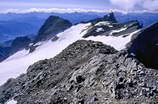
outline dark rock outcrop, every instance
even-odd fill
[[[158,53],[157,55],[158,51],[158,22],[154,24],[146,28],[145,28],[135,35],[133,36],[132,41],[128,44],[128,48],[130,54],[131,53],[135,54],[137,58],[147,66],[147,67],[158,68]]]
[[[10,49],[11,51],[10,47],[6,47],[0,46],[0,61],[2,61],[8,57],[9,55]]]
[[[127,36],[128,34],[133,32],[141,28],[142,28],[142,26],[139,22],[135,20],[123,23],[119,23],[117,22],[113,13],[111,13],[107,15],[102,18],[101,18],[94,20],[90,21],[91,25],[92,26],[90,26],[84,31],[87,31],[87,33],[82,37],[86,38],[90,36],[97,36],[99,35],[110,36],[108,35],[113,36]]]
[[[104,21],[108,21],[113,23],[117,23],[117,19],[115,17],[114,13],[112,12],[108,14],[101,18],[98,18],[93,20],[87,21],[90,22],[93,24],[96,24],[97,22]]]
[[[71,24],[69,21],[56,16],[50,16],[43,25],[40,29],[37,36],[33,40],[34,43],[41,41],[48,40],[46,39],[51,39],[52,37],[52,41],[54,41],[58,39],[59,38],[55,35],[58,34],[60,32],[61,32],[67,29],[72,26],[72,22]],[[25,36],[26,37],[18,37],[11,42],[12,43],[11,46],[8,47],[4,46],[0,47],[0,61],[2,61],[9,57],[11,55],[22,49],[27,48],[25,49],[30,49],[30,52],[33,52],[36,48],[38,46],[34,46],[34,44],[31,46],[28,45],[33,41],[31,39]]]
[[[56,16],[50,16],[45,22],[42,27],[41,27],[35,40],[35,42],[42,41],[49,39],[53,37],[60,32],[61,32],[67,29],[72,26],[72,23],[67,20],[61,18]]]
[[[0,103],[4,104],[3,103],[12,97],[19,102],[18,104],[66,104],[72,103],[77,104],[101,104],[105,103],[118,104],[138,104],[142,103],[149,104],[154,104],[158,103],[158,82],[157,84],[158,76],[158,70],[150,69],[147,68],[136,59],[128,55],[126,51],[122,51],[118,52],[111,47],[98,42],[90,41],[80,40],[72,44],[58,55],[52,59],[46,60],[41,61],[36,63],[28,68],[27,73],[20,76],[16,79],[11,79],[4,85],[0,87]]]
[[[4,46],[0,47],[0,61],[2,61],[9,57],[11,55],[19,51],[20,50],[25,49],[23,48],[28,48],[29,44],[31,43],[31,39],[30,39],[27,37],[17,37],[17,38],[13,40],[11,46],[10,47],[6,47]]]
[[[11,53],[10,51],[11,54],[16,52],[20,50],[28,47],[31,42],[31,41],[32,40],[27,37],[18,37],[14,40],[13,41],[11,45]]]

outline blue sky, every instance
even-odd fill
[[[157,11],[158,9],[158,0],[0,0],[0,10],[13,9],[20,9],[37,8],[74,8],[91,9],[116,9],[131,10],[135,10],[139,9],[144,10],[152,10]]]
[[[17,9],[22,8],[52,8],[56,7],[61,8],[83,8],[98,9],[104,9],[109,8],[109,4],[110,4],[108,0],[3,0],[5,1],[0,1],[0,9],[4,9],[17,8]]]

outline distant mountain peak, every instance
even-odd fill
[[[67,20],[64,19],[57,16],[50,16],[45,22],[41,28],[40,29],[36,38],[35,42],[46,40],[51,38],[60,32],[64,31],[65,30],[72,26],[72,23]]]
[[[108,14],[103,17],[105,19],[103,20],[110,21],[116,23],[117,23],[116,17],[115,16],[113,12],[112,12]]]
[[[135,20],[127,22],[120,23],[118,22],[117,21],[113,12],[110,13],[106,15],[102,18],[98,18],[90,21],[91,22],[91,26],[90,26],[86,29],[87,33],[82,37],[86,38],[90,36],[99,36],[97,35],[104,36],[113,36],[117,37],[118,36],[122,36],[126,37],[127,36],[131,33],[141,28],[142,27],[139,22],[140,21]]]
[[[114,23],[117,23],[117,20],[113,12],[110,13],[101,18],[97,18],[89,21],[87,21],[93,23],[91,24],[96,24],[98,22],[102,21],[106,21]]]

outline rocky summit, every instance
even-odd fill
[[[114,37],[122,36],[126,37],[127,35],[128,34],[133,32],[143,27],[142,26],[137,20],[135,20],[127,22],[120,23],[118,22],[117,21],[113,13],[109,13],[111,14],[106,15],[102,18],[95,19],[91,21],[88,22],[92,24],[86,29],[84,30],[88,32],[82,37],[86,38],[92,36],[99,36],[97,35],[104,36],[116,36]]]
[[[72,23],[67,20],[64,19],[57,16],[50,16],[45,22],[41,28],[40,29],[36,37],[35,42],[37,42],[47,40],[53,37],[57,34],[64,31],[65,30],[72,26]]]
[[[0,87],[0,103],[3,104],[9,99],[14,98],[17,102],[17,104],[158,104],[158,70],[147,68],[140,62],[134,57],[131,57],[126,50],[118,51],[111,47],[98,42],[82,40],[79,40],[68,47],[55,57],[51,59],[40,61],[29,67],[26,74],[22,74],[22,75],[15,79],[9,79],[4,85]]]

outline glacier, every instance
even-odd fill
[[[9,57],[9,58],[0,63],[0,85],[4,84],[9,78],[15,78],[21,74],[24,73],[26,73],[28,67],[36,62],[37,62],[40,60],[48,59],[52,58],[61,52],[61,51],[74,42],[81,39],[98,41],[103,42],[103,43],[111,46],[118,50],[120,50],[124,49],[126,45],[131,39],[132,35],[138,32],[139,31],[136,31],[127,35],[126,37],[121,36],[117,37],[111,36],[95,36],[97,37],[91,36],[87,38],[82,38],[87,31],[86,30],[91,24],[92,23],[87,23],[85,24],[79,24],[75,25],[61,33],[57,34],[58,40],[54,41],[50,40],[40,43],[39,42],[40,46],[38,46],[34,52],[30,53],[29,52],[28,50],[22,50]]]

